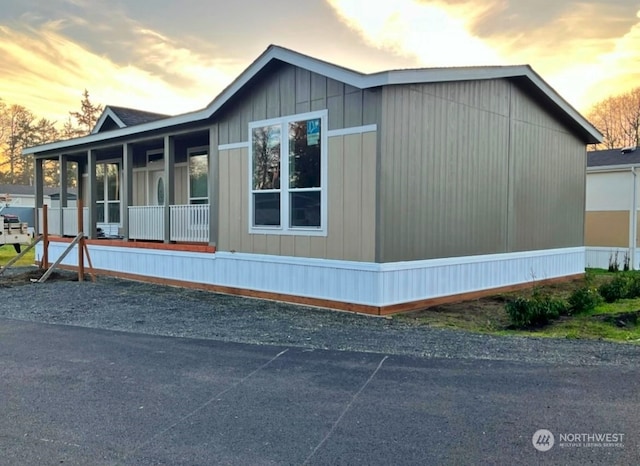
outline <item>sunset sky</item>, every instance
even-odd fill
[[[529,64],[575,108],[585,113],[594,102],[640,85],[640,2],[625,0],[578,1],[546,0],[460,0],[440,1],[418,0],[224,0],[28,0],[4,1],[0,10],[0,98],[6,102],[24,105],[37,115],[63,122],[70,111],[78,108],[84,87],[89,90],[93,103],[118,105],[171,114],[201,109],[272,43],[364,72],[413,67]]]

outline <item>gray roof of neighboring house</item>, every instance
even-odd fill
[[[24,185],[0,184],[0,194],[23,195],[35,195],[35,186]],[[49,196],[59,194],[61,188],[55,187],[44,187],[44,194]],[[68,192],[71,193],[75,193],[75,189],[69,189]]]
[[[623,149],[620,148],[616,149],[612,149],[593,151],[587,152],[587,168],[598,167],[624,165],[635,165],[640,164],[640,148],[627,148]]]

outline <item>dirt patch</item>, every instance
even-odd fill
[[[640,309],[635,311],[625,312],[614,314],[599,315],[593,316],[594,319],[599,321],[608,323],[613,324],[620,328],[627,328],[636,326],[640,320]]]
[[[543,294],[547,293],[556,297],[565,299],[575,290],[585,286],[596,287],[610,278],[603,276],[596,276],[587,281],[585,278],[539,286],[533,285],[518,291],[500,294],[469,301],[463,301],[439,305],[408,313],[402,316],[403,319],[412,319],[421,324],[425,324],[436,327],[446,327],[485,331],[491,331],[506,330],[511,328],[511,323],[505,309],[506,302],[517,297],[529,297],[535,291]]]
[[[28,284],[37,281],[43,276],[46,271],[45,269],[35,268],[30,270],[17,273],[13,273],[9,270],[2,275],[0,275],[0,287],[13,287]],[[61,271],[53,271],[48,278],[47,281],[77,281],[77,276],[69,272]]]

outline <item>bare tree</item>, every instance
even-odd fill
[[[595,104],[589,111],[586,116],[597,128],[603,135],[603,142],[595,146],[594,149],[613,149],[628,146],[636,146],[640,145],[640,87],[619,95],[609,97]]]
[[[22,149],[31,145],[32,125],[35,117],[29,110],[22,106],[18,105],[12,105],[5,108],[3,122],[4,130],[3,128],[4,138],[3,145],[4,159],[2,163],[1,174],[3,181],[10,183],[20,183],[24,160],[22,154]]]

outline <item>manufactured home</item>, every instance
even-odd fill
[[[42,207],[42,165],[44,160],[57,160],[63,168],[75,162],[86,212],[84,229],[94,267],[101,272],[130,278],[376,314],[416,309],[432,303],[540,281],[582,275],[585,264],[584,231],[586,145],[599,142],[602,135],[528,66],[410,69],[364,74],[272,45],[202,110],[170,117],[150,114],[131,124],[118,116],[118,108],[107,108],[91,135],[24,150],[35,157],[37,207]],[[54,260],[78,231],[75,208],[67,206],[64,186],[60,210],[50,209],[48,231],[54,235],[48,256]],[[109,232],[106,239],[96,239],[97,227]],[[63,264],[76,266],[70,254]]]
[[[640,172],[640,151],[635,147],[619,148],[587,152],[585,239],[587,267],[608,269],[610,266],[621,270],[625,268],[640,269],[640,256],[637,250],[639,219],[638,215],[640,190],[640,183],[638,179]]]

